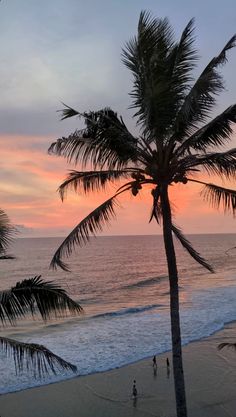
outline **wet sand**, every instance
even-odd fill
[[[138,362],[122,368],[98,374],[75,378],[67,381],[0,396],[0,417],[7,417],[135,417],[146,417],[150,416],[163,417],[175,417],[175,408],[171,353],[157,356],[157,369],[155,374],[152,364],[152,358]],[[236,351],[226,349],[219,352],[216,346],[223,341],[236,342],[236,323],[231,323],[223,330],[210,337],[183,347],[183,353],[189,417],[236,417]],[[132,386],[135,378],[138,394],[135,402],[132,397]],[[167,371],[166,360],[167,355],[170,361],[170,375]]]

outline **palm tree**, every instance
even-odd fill
[[[71,232],[56,251],[51,263],[52,267],[60,267],[67,270],[68,266],[61,258],[70,256],[76,245],[84,244],[115,216],[118,198],[122,194],[130,192],[135,196],[146,186],[151,187],[152,203],[150,219],[162,224],[169,277],[173,363],[177,416],[187,417],[184,378],[182,360],[179,303],[178,276],[173,238],[174,234],[193,259],[213,273],[211,265],[194,249],[178,227],[174,224],[168,189],[177,183],[183,185],[192,182],[202,186],[202,196],[216,208],[223,207],[225,211],[236,213],[236,191],[195,177],[202,170],[209,175],[217,175],[222,179],[230,180],[236,176],[236,149],[216,151],[214,148],[225,145],[229,140],[232,132],[232,124],[236,122],[236,105],[232,105],[219,115],[208,120],[216,100],[216,95],[225,88],[219,69],[226,61],[226,53],[235,46],[236,36],[232,37],[220,53],[210,62],[194,82],[193,74],[198,56],[194,46],[194,23],[193,18],[186,26],[179,41],[175,42],[172,28],[167,19],[156,19],[145,11],[140,14],[137,35],[128,42],[123,50],[123,62],[133,74],[132,106],[140,133],[137,137],[129,131],[122,118],[109,108],[82,113],[66,105],[62,112],[62,120],[76,115],[84,120],[85,128],[74,132],[70,136],[60,138],[50,146],[49,153],[65,157],[70,162],[76,164],[81,163],[82,169],[71,171],[59,188],[60,195],[63,200],[68,190],[87,193],[106,189],[107,185],[122,180],[126,180],[111,197],[85,217]]]
[[[33,316],[38,312],[44,321],[52,317],[59,317],[68,312],[72,314],[78,314],[82,312],[81,306],[70,298],[64,290],[52,282],[42,280],[40,275],[33,278],[26,279],[18,283],[13,287],[8,290],[0,291],[0,321],[4,324],[11,323],[9,324],[14,325],[18,319],[25,317],[29,313]],[[33,372],[35,377],[40,377],[50,372],[56,373],[62,369],[76,372],[76,366],[66,361],[43,346],[35,343],[26,343],[0,336],[0,347],[6,355],[14,359],[16,374],[24,369]],[[10,259],[5,253],[12,240],[15,229],[10,223],[8,217],[4,211],[0,209],[0,252],[2,259]]]
[[[5,212],[1,209],[0,210],[0,260],[5,259],[14,259],[14,256],[10,255],[9,256],[6,252],[9,246],[12,241],[12,236],[16,233],[16,229],[12,226]]]

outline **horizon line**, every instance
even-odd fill
[[[131,234],[125,235],[127,234],[121,235],[103,235],[95,236],[91,235],[90,238],[100,238],[119,237],[137,237],[144,236],[148,237],[153,236],[163,236],[162,233],[158,233],[156,234]],[[201,236],[208,235],[236,235],[236,232],[215,232],[217,233],[211,232],[207,232],[209,233],[185,233],[185,235],[190,236],[198,236],[203,235]],[[36,239],[56,238],[61,239],[66,238],[66,234],[65,236],[30,236],[16,237],[15,240],[18,239],[23,239],[27,238]]]

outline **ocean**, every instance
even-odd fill
[[[78,249],[69,261],[71,274],[60,270],[55,271],[49,270],[49,264],[53,254],[62,240],[58,238],[33,238],[17,239],[11,249],[17,259],[2,261],[0,289],[5,289],[26,278],[41,275],[46,280],[52,280],[64,287],[72,298],[79,302],[84,309],[84,314],[76,317],[69,317],[44,323],[37,318],[19,321],[16,327],[1,327],[2,335],[26,342],[33,342],[42,344],[78,367],[78,376],[104,371],[125,365],[162,352],[168,351],[171,347],[169,308],[169,292],[166,263],[162,236],[151,236],[122,236],[93,238],[87,246]],[[211,274],[200,266],[176,243],[180,291],[182,339],[183,344],[200,339],[221,329],[227,323],[236,319],[236,249],[226,252],[230,248],[236,246],[236,234],[217,234],[215,235],[193,235],[188,237],[195,247],[215,268],[216,274]],[[0,393],[11,392],[70,378],[75,375],[67,372],[48,376],[40,380],[27,373],[20,375],[15,374],[13,361],[0,353],[0,366],[1,372]]]

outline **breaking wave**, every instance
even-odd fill
[[[155,309],[163,306],[160,304],[152,304],[154,305],[149,305],[140,307],[126,308],[116,311],[108,312],[101,314],[95,315],[94,318],[98,318],[111,317],[121,316],[130,314],[134,314],[141,313],[146,311]]]
[[[161,282],[167,280],[168,277],[166,276],[158,276],[156,277],[152,277],[147,279],[141,280],[137,282],[123,286],[122,288],[126,289],[130,289],[135,288],[149,286],[153,285],[157,283],[159,284]]]

